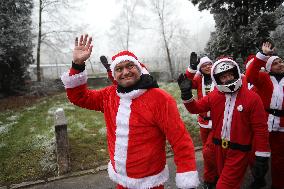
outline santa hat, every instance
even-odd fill
[[[272,62],[273,64],[274,60],[279,58],[281,57],[275,56],[271,56],[267,61],[266,66],[267,67],[265,67],[268,72],[272,71],[271,70]]]
[[[256,56],[252,54],[248,56],[244,63],[244,64],[246,68],[246,70],[253,61],[255,57]]]
[[[197,66],[197,73],[195,74],[200,74],[201,76],[201,70],[200,69],[202,65],[209,62],[213,64],[213,61],[206,56],[204,58],[203,56],[200,60],[198,65]]]
[[[132,52],[128,51],[122,51],[112,57],[112,62],[110,66],[110,70],[112,71],[112,75],[114,78],[114,69],[116,65],[122,62],[126,61],[130,61],[134,63],[141,72],[141,76],[143,74],[149,74],[148,70],[146,69],[145,65],[139,62],[138,59]]]

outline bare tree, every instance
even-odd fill
[[[41,57],[42,45],[46,45],[50,49],[57,53],[60,53],[63,46],[66,45],[66,39],[70,38],[72,34],[76,31],[72,28],[72,24],[68,24],[68,13],[70,16],[70,12],[72,8],[70,5],[70,0],[39,0],[37,5],[38,11],[38,26],[37,30],[38,35],[37,42],[36,56],[37,72],[37,81],[41,81],[41,69],[40,71]]]
[[[121,10],[120,15],[113,20],[112,23],[113,26],[111,28],[110,38],[111,38],[119,44],[120,48],[122,48],[126,50],[128,50],[132,41],[133,41],[135,36],[133,34],[135,33],[134,30],[141,27],[141,23],[139,21],[139,12],[138,8],[144,7],[146,5],[140,0],[117,0],[117,3],[121,4],[122,6]]]
[[[174,74],[174,69],[171,56],[170,45],[171,40],[177,27],[177,26],[173,20],[174,7],[171,0],[151,0],[149,1],[152,12],[156,15],[157,20],[159,24],[159,32],[162,38],[164,49],[166,56],[170,72],[170,78],[172,81]]]

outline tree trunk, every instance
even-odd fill
[[[42,14],[42,0],[39,0],[39,21],[38,28],[39,26],[38,32],[38,36],[37,51],[37,59],[36,57],[37,61],[37,81],[40,82],[41,80],[40,62],[40,55],[41,39],[41,34],[42,16],[41,18]]]
[[[169,65],[170,73],[170,80],[173,80],[173,68],[171,58],[169,49],[167,39],[166,41],[166,37],[163,22],[162,24],[162,31],[164,43],[167,56],[167,60]]]

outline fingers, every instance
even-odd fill
[[[87,42],[88,38],[88,34],[85,34],[82,45],[85,46]]]
[[[92,42],[92,38],[91,36],[88,40],[88,42],[86,38],[87,43],[86,48],[87,49],[89,49]],[[86,37],[86,36],[85,35],[85,37]],[[85,40],[85,39],[84,38],[84,40]]]
[[[79,42],[79,46],[82,46],[83,42],[83,35],[81,35],[80,38]]]
[[[79,46],[78,45],[78,37],[76,37],[75,40],[75,47]]]

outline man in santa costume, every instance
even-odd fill
[[[284,187],[284,131],[284,108],[283,101],[284,95],[283,91],[284,81],[284,65],[283,61],[280,57],[276,56],[270,56],[273,52],[271,43],[265,42],[262,46],[262,52],[257,53],[255,58],[248,68],[246,74],[248,81],[256,87],[264,105],[266,112],[266,121],[268,125],[269,135],[269,139],[271,150],[271,161],[272,189],[283,189]],[[260,71],[261,67],[265,67],[267,72]]]
[[[213,141],[215,148],[216,163],[219,177],[216,187],[218,189],[239,189],[247,168],[251,153],[252,143],[255,139],[256,159],[252,171],[260,177],[264,177],[268,168],[268,161],[270,154],[268,139],[267,125],[265,121],[265,111],[260,98],[257,94],[249,90],[246,85],[242,85],[242,80],[239,68],[236,62],[228,58],[222,58],[213,64],[211,71],[211,76],[214,84],[217,88],[201,99],[195,101],[191,92],[192,86],[192,82],[183,75],[180,76],[178,81],[181,91],[181,96],[188,111],[195,114],[210,111],[212,122]]]
[[[212,142],[212,134],[210,134],[212,129],[212,123],[210,115],[210,112],[201,112],[198,117],[198,123],[200,127],[200,134],[202,142],[203,148],[202,150],[204,162],[204,167],[203,182],[204,180],[203,189],[210,189],[215,187],[217,179],[217,167],[216,169],[214,146]],[[185,73],[188,79],[192,81],[192,89],[197,89],[197,94],[198,100],[205,96],[215,88],[212,82],[211,75],[211,70],[213,63],[207,56],[200,58],[199,63],[197,60],[197,56],[195,52],[192,52],[190,58],[190,64]]]
[[[73,60],[72,67],[69,74],[64,74],[61,78],[65,86],[69,100],[75,105],[92,110],[100,111],[104,113],[107,130],[107,137],[110,160],[108,167],[109,176],[117,185],[117,189],[152,189],[150,188],[160,189],[164,188],[163,184],[167,181],[169,174],[168,166],[166,164],[166,157],[165,148],[167,139],[173,148],[174,156],[174,160],[177,168],[176,179],[177,187],[186,189],[191,188],[196,188],[199,182],[195,159],[194,148],[191,138],[184,125],[180,117],[175,100],[168,94],[164,91],[158,88],[157,83],[150,74],[142,74],[142,68],[136,56],[132,53],[128,51],[123,51],[112,57],[112,61],[110,68],[113,77],[116,81],[118,85],[114,85],[98,90],[91,90],[87,88],[87,75],[85,70],[85,62],[89,57],[92,51],[92,38],[86,35],[75,39],[75,47],[73,53]]]

